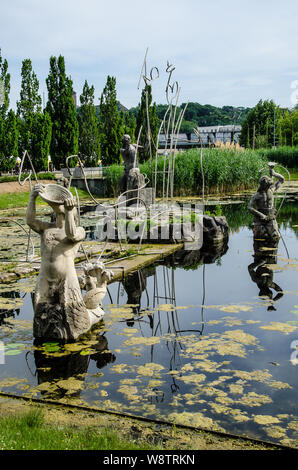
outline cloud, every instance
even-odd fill
[[[19,95],[21,63],[23,59],[30,58],[40,81],[40,90],[46,92],[45,79],[49,70],[49,56],[62,54],[65,58],[67,73],[72,77],[76,91],[80,95],[85,78],[95,86],[96,96],[100,96],[108,74],[116,76],[118,97],[127,107],[135,106],[141,97],[137,86],[146,48],[149,47],[148,68],[156,66],[161,70],[161,79],[154,84],[156,102],[166,102],[164,93],[167,76],[165,71],[167,59],[176,65],[175,76],[181,87],[181,99],[219,105],[229,104],[253,106],[261,95],[270,91],[271,98],[286,105],[290,100],[290,80],[298,77],[292,76],[296,69],[298,40],[296,35],[297,9],[295,0],[268,0],[258,1],[212,0],[208,2],[200,0],[149,0],[109,0],[50,0],[15,0],[1,5],[1,44],[3,56],[7,58],[12,79],[11,102],[15,102]]]

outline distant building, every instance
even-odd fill
[[[241,132],[241,125],[229,125],[221,126],[215,126],[197,127],[197,130],[201,136],[203,145],[206,146],[213,145],[217,142],[224,142],[222,143],[230,142],[230,143],[234,142],[235,144],[239,142],[239,136]],[[179,134],[174,136],[173,141],[177,148],[185,148],[198,147],[201,145],[195,133],[190,133],[188,134]],[[171,137],[169,134],[167,144],[166,141],[166,137],[163,133],[159,137],[159,148],[170,148]]]

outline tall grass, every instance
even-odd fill
[[[288,168],[298,168],[298,147],[281,146],[271,149],[261,149],[255,150],[262,158],[279,163],[284,166]]]
[[[216,149],[203,149],[203,168],[206,193],[222,192],[247,188],[255,186],[260,177],[259,170],[264,167],[266,159],[265,157],[252,150],[243,150],[214,148]],[[177,154],[175,160],[174,189],[174,195],[179,196],[198,195],[202,193],[202,188],[203,184],[200,161],[200,149],[192,149]],[[105,175],[108,181],[106,187],[108,194],[116,195],[119,182],[124,168],[117,165],[112,165],[106,171]],[[157,196],[163,195],[163,185],[166,192],[167,187],[167,183],[163,184],[164,157],[159,157],[157,164]],[[150,160],[140,165],[141,172],[146,174],[151,181],[151,169]],[[167,158],[165,166],[167,171],[169,162]],[[148,184],[151,185],[152,181]]]

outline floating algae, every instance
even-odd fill
[[[242,396],[241,399],[235,401],[235,403],[250,407],[257,407],[266,404],[272,403],[273,401],[269,396],[255,393],[256,392],[250,392],[247,394]]]
[[[252,307],[247,305],[227,305],[219,308],[219,310],[226,312],[237,313],[241,311],[251,311],[252,309]]]
[[[160,341],[160,337],[157,337],[154,336],[150,337],[142,337],[132,338],[124,341],[123,344],[127,346],[139,345],[143,345],[150,346],[156,344],[158,344]]]
[[[137,374],[150,377],[154,376],[159,377],[159,372],[165,368],[162,365],[154,363],[148,363],[146,364],[138,367],[137,370]]]
[[[262,326],[259,328],[266,330],[279,331],[283,333],[288,334],[296,330],[297,327],[286,323],[276,322],[270,322],[270,324],[268,325]]]
[[[201,428],[219,431],[225,431],[221,427],[210,418],[206,417],[201,412],[192,413],[186,412],[176,413],[177,412],[169,414],[168,419],[178,424],[189,425],[196,427]]]
[[[180,380],[187,384],[192,384],[199,385],[203,382],[205,381],[206,377],[204,374],[192,374],[190,375],[180,376],[179,379]]]
[[[281,421],[276,417],[275,417],[268,415],[253,415],[255,416],[253,418],[256,423],[264,425],[273,424],[279,423]]]
[[[138,389],[136,386],[128,385],[122,385],[118,388],[118,392],[124,394],[126,399],[134,401],[140,401],[140,397],[138,395]]]

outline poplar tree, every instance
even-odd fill
[[[33,162],[36,170],[39,171],[43,170],[47,170],[48,164],[48,157],[50,153],[51,140],[52,134],[52,124],[51,119],[49,113],[45,111],[46,112],[39,112],[35,113],[33,122],[32,126],[31,143],[31,153]]]
[[[124,133],[123,130],[120,114],[118,108],[116,96],[116,78],[108,76],[106,84],[101,95],[99,108],[100,114],[100,124],[99,122],[100,135],[101,153],[104,167],[111,164],[120,162],[120,149],[122,145],[122,137]]]
[[[154,153],[155,146],[158,133],[158,124],[159,120],[156,111],[156,103],[152,103],[152,86],[147,84],[142,91],[141,100],[138,111],[136,121],[136,126],[135,135],[137,139],[140,134],[139,144],[141,147],[139,150],[139,160],[143,162],[151,158]]]
[[[13,156],[15,157],[18,156],[18,139],[19,133],[17,123],[17,118],[15,112],[11,109],[8,113],[5,122],[5,145],[6,157]],[[12,162],[10,165],[12,166]]]
[[[51,120],[49,115],[46,111],[42,113],[42,100],[39,94],[39,82],[35,73],[32,68],[32,64],[30,59],[25,59],[22,63],[22,67],[21,74],[22,78],[20,95],[20,99],[17,103],[17,110],[19,134],[19,149],[21,152],[28,151],[36,171],[47,169],[47,161],[50,150],[51,136]]]
[[[127,113],[123,113],[123,125],[124,133],[130,135],[132,142],[135,140],[136,121],[133,113],[131,112],[125,112]]]
[[[80,96],[80,100],[81,106],[78,114],[79,134],[79,152],[85,156],[85,165],[95,166],[100,155],[101,150],[100,148],[99,129],[94,102],[94,86],[89,87],[87,80],[85,81],[82,94]]]
[[[32,69],[32,64],[30,59],[25,59],[22,63],[21,75],[22,79],[21,84],[20,99],[17,103],[17,115],[19,119],[20,147],[20,151],[23,152],[27,150],[31,156],[31,147],[32,133],[35,113],[41,113],[41,98],[38,92],[39,90],[39,83],[36,75]]]
[[[10,75],[8,72],[8,64],[7,60],[2,58],[1,49],[0,50],[0,116],[4,119],[5,119],[9,106],[10,81]]]
[[[73,83],[70,77],[67,77],[65,70],[65,64],[64,57],[60,55],[58,59],[52,55],[50,58],[50,70],[46,81],[48,92],[48,101],[46,106],[46,110],[49,114],[51,118],[52,124],[51,157],[54,164],[58,169],[61,165],[65,165],[65,158],[70,155],[77,154],[78,150],[78,139],[79,135],[75,104],[73,98]]]
[[[6,141],[7,124],[9,103],[10,83],[10,75],[8,72],[8,64],[7,60],[2,58],[1,48],[0,50],[0,171],[8,171],[12,167],[14,163],[12,159],[6,158],[11,155],[6,148],[7,140]],[[13,147],[15,148],[15,144]]]

